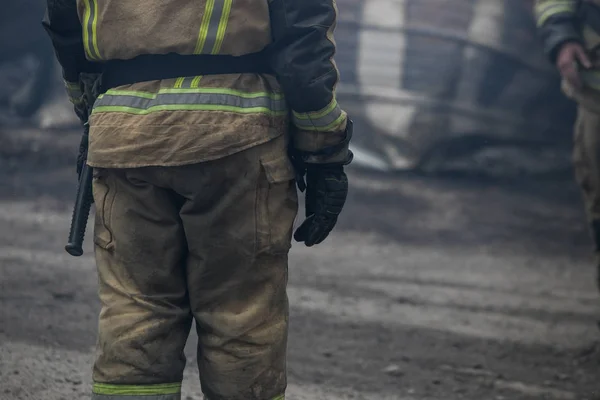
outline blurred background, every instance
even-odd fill
[[[354,151],[357,157],[350,168],[351,194],[334,236],[315,250],[294,245],[290,263],[290,295],[292,319],[289,346],[290,399],[600,399],[600,352],[597,322],[600,312],[591,247],[579,194],[571,169],[571,143],[575,106],[560,93],[558,73],[544,57],[535,30],[531,0],[338,0],[337,62],[342,78],[338,91],[339,101],[355,121]],[[44,0],[4,0],[0,24],[0,400],[89,398],[90,365],[96,330],[96,281],[89,230],[83,257],[71,258],[64,251],[76,186],[75,159],[81,130],[65,94],[50,42],[40,24],[44,9]],[[191,335],[184,399],[200,399]]]

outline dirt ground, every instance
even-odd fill
[[[600,300],[595,287],[590,244],[578,192],[570,176],[504,180],[454,176],[432,177],[378,175],[354,169],[350,174],[352,188],[348,204],[335,233],[325,244],[310,250],[295,243],[291,255],[290,276],[291,326],[289,345],[289,400],[393,399],[402,400],[600,399],[600,332],[596,322],[600,317]],[[78,134],[60,132],[44,136],[32,131],[0,132],[0,400],[64,400],[89,398],[90,373],[98,307],[94,266],[89,239],[83,257],[73,258],[64,251],[74,191],[74,158]],[[188,361],[183,400],[201,399],[194,353],[195,337],[189,337]]]

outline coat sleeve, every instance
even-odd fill
[[[337,19],[337,8],[334,0],[270,0],[270,11],[273,42],[270,62],[292,110],[291,115],[294,131],[293,142],[296,149],[306,154],[305,162],[331,162],[347,160],[348,154],[347,114],[340,107],[337,102],[335,91],[339,78],[339,73],[334,60],[336,46],[333,35]]]
[[[577,27],[578,23],[577,9],[579,0],[536,0],[534,9],[537,27],[543,41],[544,51],[550,60],[555,63],[561,46],[565,43],[570,42],[583,42],[582,38]]]
[[[98,66],[86,59],[83,41],[82,26],[79,19],[76,0],[47,0],[47,6],[45,15],[42,22],[43,26],[50,37],[56,56],[62,68],[64,78],[69,99],[74,103],[80,101],[82,95],[79,82],[79,74],[83,72],[88,72],[92,73],[98,71]]]

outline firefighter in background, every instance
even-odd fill
[[[574,132],[574,166],[576,177],[582,191],[585,205],[596,249],[596,279],[600,290],[600,67],[600,4],[600,0],[536,0],[534,8],[539,31],[543,39],[545,52],[549,58],[558,68],[562,77],[562,86],[564,93],[578,103],[578,114]]]
[[[333,60],[335,45],[333,37],[337,11],[334,0],[47,0],[47,13],[43,23],[50,36],[72,100],[81,116],[82,74],[102,70],[102,77],[95,86],[99,94],[91,113],[88,164],[94,168],[93,190],[96,209],[94,240],[101,306],[97,349],[93,372],[93,400],[179,400],[185,360],[183,350],[193,321],[199,337],[198,362],[203,392],[208,400],[260,400],[283,399],[286,386],[286,345],[288,328],[287,271],[293,224],[298,209],[296,183],[306,190],[306,218],[293,237],[309,246],[322,242],[333,228],[346,199],[348,183],[343,169],[353,158],[348,148],[352,123],[337,103],[335,93],[339,73]]]

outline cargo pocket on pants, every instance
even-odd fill
[[[261,159],[261,170],[257,189],[256,208],[256,254],[265,253],[276,254],[287,253],[291,247],[293,225],[298,211],[298,201],[295,183],[295,171],[292,164],[287,155],[284,154],[277,158],[269,160]]]
[[[115,184],[111,185],[111,179],[109,173],[104,169],[98,168],[94,168],[93,173],[93,194],[95,206],[95,218],[93,239],[96,245],[104,249],[110,249],[113,245],[113,235],[110,226],[110,221],[116,190]]]

